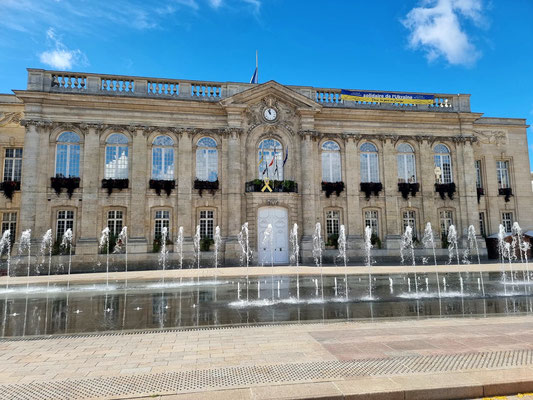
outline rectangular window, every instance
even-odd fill
[[[21,182],[22,157],[23,148],[12,148],[10,149],[5,149],[4,170],[4,181],[12,181]]]
[[[128,179],[128,146],[109,146],[109,144],[106,148],[105,157],[105,179]]]
[[[328,240],[331,235],[339,235],[340,217],[340,213],[341,212],[337,211],[330,210],[326,212],[326,240],[327,238]]]
[[[74,212],[70,210],[59,210],[57,213],[56,237],[57,240],[62,240],[64,233],[69,229],[73,230],[74,216]]]
[[[376,211],[365,211],[365,227],[369,226],[372,230],[372,233],[376,235],[377,236],[379,236],[378,217],[378,212]]]
[[[11,242],[15,242],[14,241],[16,237],[16,229],[17,213],[13,212],[6,212],[8,213],[3,213],[2,220],[2,234],[9,229],[10,233]]]
[[[119,210],[110,210],[112,211],[108,211],[107,228],[108,227],[111,235],[116,236],[120,233],[123,227],[123,211]]]
[[[403,232],[406,232],[405,231],[408,226],[411,227],[412,231],[413,238],[417,237],[415,211],[409,210],[403,212]]]
[[[415,158],[414,154],[400,154],[397,156],[398,178],[398,183],[416,183],[416,177]]]
[[[201,210],[200,213],[200,218],[199,222],[200,228],[200,238],[206,238],[213,239],[214,225],[214,211],[210,210]]]
[[[503,212],[502,215],[502,224],[504,227],[506,232],[508,233],[512,233],[513,217],[513,213],[511,212]]]
[[[480,212],[479,215],[479,232],[484,238],[486,235],[485,220],[485,216],[484,212]]]
[[[479,188],[483,188],[482,172],[481,161],[482,160],[477,160],[475,161],[476,179],[476,187]]]
[[[361,182],[372,182],[376,183],[380,182],[379,176],[378,157],[378,153],[361,153],[360,158]]]
[[[167,238],[170,237],[170,212],[165,210],[155,211],[155,223],[154,228],[155,226],[154,237],[156,239],[161,239],[162,235],[162,229],[167,227]]]
[[[445,210],[440,212],[441,237],[443,238],[447,238],[450,226],[453,225],[453,216],[452,211]]]
[[[436,168],[437,166],[440,170],[440,177],[436,183],[447,184],[453,182],[452,176],[451,165],[451,160],[450,155],[438,154],[434,154],[434,163]]]
[[[497,169],[498,189],[510,188],[509,171],[509,162],[507,161],[497,161],[496,163]]]

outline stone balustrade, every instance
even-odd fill
[[[147,97],[160,97],[193,100],[210,101],[218,101],[227,97],[254,87],[254,83],[216,82],[151,78],[64,72],[35,69],[28,69],[28,80],[27,91],[34,91],[76,93],[99,94]],[[345,101],[341,99],[341,89],[314,88],[295,86],[288,87],[314,100],[325,107],[401,110],[427,110],[443,112],[470,112],[470,94],[434,94],[434,104],[426,105],[403,103],[388,103],[353,101]]]

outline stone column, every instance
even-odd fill
[[[241,248],[238,242],[237,236],[240,231],[243,220],[241,213],[241,200],[243,195],[244,187],[241,171],[241,131],[236,129],[232,129],[229,134],[227,141],[227,161],[226,180],[228,184],[225,188],[226,192],[226,202],[223,206],[227,220],[225,225],[226,229],[224,233],[226,238],[225,245],[225,264],[238,265],[240,258]]]
[[[399,222],[401,221],[401,217],[397,199],[398,191],[397,166],[393,138],[386,137],[384,142],[382,155],[383,159],[383,183],[385,198],[384,226],[386,231],[384,232],[386,249],[399,249],[401,240],[401,232]]]
[[[315,166],[313,161],[316,150],[315,142],[313,136],[314,131],[304,131],[301,143],[301,166],[302,171],[301,194],[300,198],[301,202],[301,207],[303,211],[303,228],[301,244],[302,263],[309,263],[313,261],[312,250],[312,238],[317,220],[316,211],[316,196],[315,189],[318,185],[315,181]]]
[[[130,160],[132,164],[130,181],[131,193],[131,200],[129,212],[130,217],[128,231],[129,231],[128,250],[134,253],[144,253],[148,251],[148,244],[147,239],[148,233],[145,226],[146,216],[151,211],[146,209],[146,197],[148,173],[146,169],[147,161],[147,144],[143,128],[138,128],[134,133]],[[149,214],[148,221],[152,218]]]
[[[358,255],[357,249],[362,249],[363,240],[362,231],[363,233],[362,216],[359,201],[360,201],[359,190],[360,177],[358,148],[357,144],[359,137],[355,135],[349,135],[345,142],[345,175],[344,179],[346,194],[346,216],[345,220],[347,225],[346,234],[347,232],[347,247],[348,255],[352,260]]]
[[[100,218],[97,218],[98,209],[99,177],[99,171],[98,164],[100,146],[98,133],[95,126],[89,126],[84,141],[82,173],[82,183],[83,189],[82,196],[81,209],[78,214],[81,224],[81,230],[78,235],[78,239],[76,245],[76,254],[96,255],[98,252],[98,228],[96,222]]]

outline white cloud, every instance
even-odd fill
[[[47,40],[53,44],[54,49],[45,51],[40,54],[40,61],[45,64],[55,69],[64,70],[70,70],[74,65],[79,64],[83,65],[87,63],[87,60],[84,54],[79,49],[71,50],[66,47],[57,36],[53,28],[49,28],[46,34]]]
[[[461,25],[461,21],[470,20],[476,25],[483,25],[482,0],[423,0],[420,7],[413,8],[402,22],[404,26],[410,30],[409,43],[412,48],[425,50],[427,58],[431,61],[443,56],[449,64],[471,66],[481,55],[472,42],[470,38]]]
[[[215,8],[219,8],[222,4],[222,0],[209,0],[209,5],[210,3],[211,7]]]

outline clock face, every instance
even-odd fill
[[[270,107],[269,107],[264,110],[264,118],[268,121],[274,121],[277,117],[277,112],[274,108]]]

